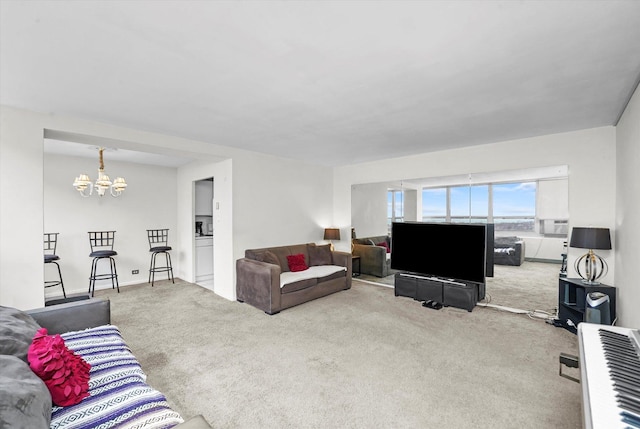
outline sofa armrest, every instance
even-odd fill
[[[262,262],[247,258],[242,258],[237,260],[236,265],[236,288],[237,300],[248,303],[264,311],[269,314],[274,314],[280,311],[281,307],[281,300],[280,279],[281,269],[278,265]]]
[[[212,429],[211,427],[201,415],[197,415],[182,423],[174,427],[180,429]]]
[[[373,275],[380,277],[384,277],[388,274],[386,254],[386,250],[384,247],[378,246],[354,244],[353,254],[361,257],[361,273]]]
[[[495,243],[494,245],[494,249],[505,248],[515,248],[515,243]]]
[[[110,314],[110,302],[108,299],[96,298],[85,300],[50,306],[27,311],[36,321],[41,327],[46,328],[49,335],[59,334],[71,331],[76,331],[99,326],[106,325],[111,323]]]
[[[332,260],[334,265],[342,266],[347,268],[346,276],[347,276],[345,289],[350,289],[352,282],[352,255],[351,253],[336,251],[332,251]]]
[[[520,241],[515,243],[516,253],[519,256],[521,265],[524,261],[525,257],[525,243],[524,241]]]

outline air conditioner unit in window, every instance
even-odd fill
[[[568,234],[568,220],[564,219],[540,219],[540,233],[545,236],[552,237],[566,237]]]

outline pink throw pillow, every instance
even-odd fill
[[[90,366],[85,360],[68,349],[60,335],[48,336],[46,328],[41,328],[36,333],[28,351],[28,361],[33,372],[41,378],[49,390],[54,404],[58,406],[68,406],[76,404],[89,395],[89,376]]]
[[[386,241],[385,242],[381,242],[376,244],[376,246],[385,247],[386,251],[386,253],[390,253],[391,252],[389,247]]]
[[[309,269],[305,262],[304,254],[296,254],[287,256],[287,260],[289,268],[291,272],[303,271]]]

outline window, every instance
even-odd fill
[[[468,224],[470,194],[468,186],[450,187],[450,196],[449,200],[450,208],[450,222],[467,222]]]
[[[472,186],[463,186],[451,187],[450,196],[451,213],[450,222],[456,222],[469,223],[470,221],[474,223],[487,223],[489,210],[488,201],[488,185],[476,185]]]
[[[534,231],[536,214],[536,182],[519,182],[515,183],[486,184],[467,186],[452,186],[436,188],[425,188],[422,192],[423,199],[422,220],[428,222],[494,223],[496,231]]]
[[[470,188],[470,217],[473,223],[487,223],[489,214],[489,185],[475,185]]]
[[[493,220],[496,231],[533,231],[535,226],[536,206],[536,182],[523,182],[517,183],[497,184],[493,185]]]
[[[431,188],[431,189],[422,189],[422,199],[423,203],[422,208],[422,220],[428,222],[446,222],[448,217],[447,214],[447,188]]]

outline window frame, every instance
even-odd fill
[[[488,223],[496,225],[496,231],[504,231],[525,232],[527,233],[536,232],[536,225],[538,209],[537,204],[537,198],[534,196],[534,212],[532,216],[513,215],[499,216],[494,216],[494,185],[520,184],[531,183],[535,183],[535,191],[537,195],[539,186],[538,185],[539,180],[523,180],[519,181],[514,181],[479,183],[466,186],[469,190],[469,213],[463,216],[457,215],[452,215],[451,204],[451,189],[465,187],[464,185],[453,185],[426,187],[422,187],[423,197],[422,203],[423,209],[422,222],[475,223]],[[425,200],[423,192],[428,189],[446,189],[446,215],[444,221],[441,216],[424,216],[424,210]],[[487,186],[487,215],[478,215],[474,216],[471,212],[472,208],[472,189],[475,186]],[[501,228],[497,227],[503,222],[496,223],[496,220],[507,220],[510,219],[522,219],[531,224],[530,228],[523,229],[521,228],[517,229]]]

